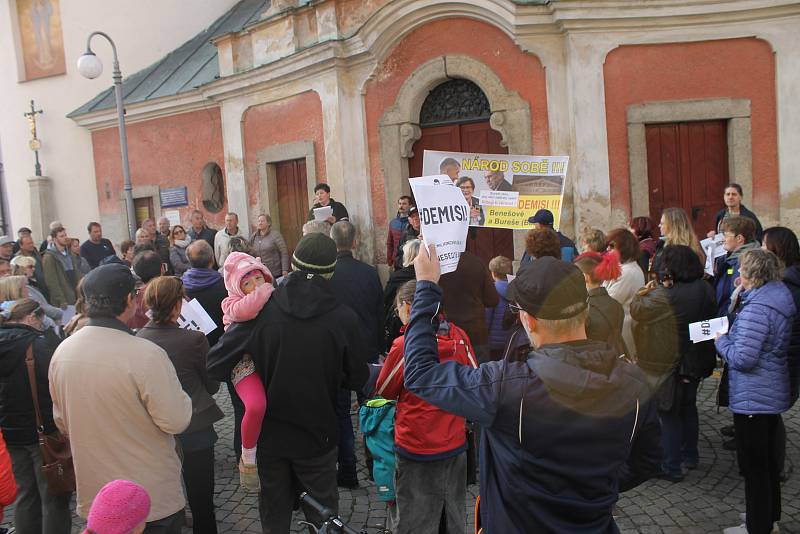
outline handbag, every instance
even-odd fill
[[[55,496],[68,495],[76,491],[76,483],[72,455],[69,440],[57,430],[51,434],[45,434],[43,421],[39,404],[32,345],[28,345],[26,356],[26,363],[28,375],[36,417],[36,427],[43,464],[41,468],[46,480],[50,494]]]

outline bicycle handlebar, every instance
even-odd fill
[[[299,498],[300,502],[308,505],[312,508],[322,517],[324,522],[328,522],[346,534],[360,534],[360,532],[346,525],[339,516],[334,513],[334,512],[317,501],[306,492],[302,492]]]

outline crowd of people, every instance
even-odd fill
[[[351,405],[358,402],[370,474],[388,508],[388,528],[394,533],[464,533],[468,482],[481,485],[476,522],[487,533],[544,532],[617,532],[612,512],[619,494],[655,476],[677,484],[700,463],[697,394],[700,383],[723,362],[718,401],[734,414],[725,447],[735,450],[746,490],[742,525],[725,529],[726,534],[771,532],[780,518],[786,437],[781,415],[797,401],[800,362],[800,248],[796,234],[784,227],[763,228],[755,215],[741,204],[742,188],[730,183],[710,237],[720,234],[725,252],[708,262],[688,215],[680,208],[665,209],[657,227],[649,217],[635,217],[626,228],[584,228],[576,243],[555,229],[551,211],[537,211],[515,276],[513,259],[499,256],[487,261],[465,250],[454,272],[441,275],[435,250],[423,245],[419,215],[410,196],[401,197],[385,243],[390,279],[382,284],[376,268],[355,258],[359,237],[344,205],[331,198],[328,184],[318,184],[303,235],[292,253],[267,213],[258,216],[249,239],[236,214],[227,212],[222,230],[209,229],[200,210],[191,211],[186,227],[148,218],[118,252],[95,221],[87,225],[88,239],[81,244],[56,221],[46,240],[37,248],[29,229],[19,229],[18,239],[0,238],[0,509],[16,500],[14,523],[19,534],[67,534],[71,531],[70,494],[51,492],[42,470],[39,433],[69,438],[79,513],[91,533],[178,533],[190,514],[194,534],[217,533],[214,505],[214,424],[225,416],[214,397],[223,382],[230,393],[235,425],[233,443],[242,489],[259,494],[260,525],[265,533],[288,533],[299,493],[306,492],[335,514],[339,487],[354,488],[369,482],[358,479]],[[206,334],[183,325],[183,306],[195,298],[216,327]],[[688,325],[726,316],[730,326],[706,341],[692,343]],[[317,524],[324,518],[303,503],[305,517]],[[453,177],[468,199],[470,182]]]

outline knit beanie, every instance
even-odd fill
[[[105,485],[97,494],[92,503],[87,522],[87,532],[91,534],[128,534],[145,521],[150,511],[150,498],[146,490],[136,483],[124,480],[115,480]]]
[[[337,248],[335,242],[329,237],[323,234],[317,233],[313,233],[302,237],[295,249],[292,259],[292,265],[295,270],[302,271],[313,274],[317,274],[329,279],[332,275],[335,268],[337,256]]]

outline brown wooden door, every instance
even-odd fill
[[[465,124],[457,124],[422,128],[422,134],[413,147],[414,156],[409,161],[409,176],[414,177],[422,175],[423,158],[424,150],[464,152],[496,154],[507,154],[508,150],[500,145],[502,138],[499,132],[492,129],[488,121],[481,121]],[[470,228],[467,243],[467,249],[479,256],[487,263],[495,256],[502,255],[514,260],[513,231],[506,229],[484,228]]]
[[[728,180],[727,123],[721,120],[646,125],[646,136],[650,213],[651,218],[657,223],[664,208],[679,207],[684,209],[692,222],[696,233],[702,240],[708,231],[714,229],[715,216],[720,207],[720,200],[723,189]]]
[[[145,219],[154,219],[154,205],[152,197],[141,197],[134,199],[134,208],[136,220],[136,227],[140,228]]]
[[[285,240],[291,256],[302,235],[302,226],[306,221],[309,208],[305,158],[275,163],[279,213],[280,231]]]

